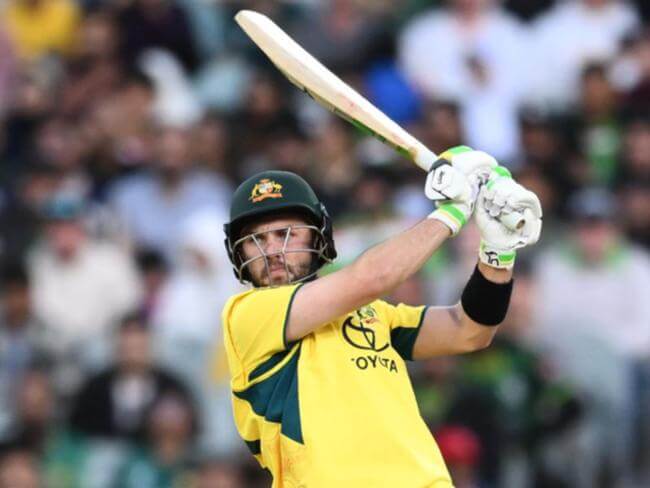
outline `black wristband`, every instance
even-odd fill
[[[509,305],[513,284],[512,278],[508,283],[499,284],[491,281],[485,278],[480,271],[477,266],[463,291],[461,299],[461,304],[464,311],[472,320],[482,325],[489,326],[495,326],[500,324],[504,320]]]

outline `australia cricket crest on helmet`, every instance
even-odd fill
[[[263,178],[252,188],[249,200],[254,203],[262,201],[269,198],[283,198],[282,189],[282,185],[273,180],[267,178]]]

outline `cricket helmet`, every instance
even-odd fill
[[[233,193],[230,211],[230,221],[224,225],[226,248],[236,276],[242,282],[252,282],[247,267],[247,262],[241,252],[240,242],[246,237],[242,235],[243,228],[257,219],[275,214],[295,213],[305,218],[313,229],[315,234],[312,252],[314,256],[311,271],[307,278],[313,278],[321,267],[335,259],[337,255],[333,239],[331,219],[324,206],[308,183],[298,175],[287,171],[269,170],[257,174],[244,181]]]

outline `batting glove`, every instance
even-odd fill
[[[428,217],[441,221],[450,228],[452,235],[456,235],[472,214],[479,191],[482,185],[487,182],[493,168],[498,165],[493,157],[482,151],[476,151],[466,146],[458,146],[443,152],[428,173],[425,185],[425,195],[436,203],[437,209]]]
[[[514,181],[507,169],[499,166],[492,171],[488,183],[480,189],[475,212],[475,217],[481,236],[479,259],[487,265],[498,268],[509,269],[513,267],[517,249],[534,244],[538,241],[541,232],[542,222],[542,209],[538,198],[535,194]]]

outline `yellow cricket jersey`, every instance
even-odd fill
[[[223,311],[225,343],[231,376],[235,421],[240,434],[262,466],[270,470],[274,479],[273,487],[330,488],[352,487],[357,488],[423,488],[452,486],[449,474],[434,439],[420,415],[404,361],[410,358],[426,307],[394,306],[379,300],[325,325],[297,342],[286,344],[284,330],[294,295],[301,285],[289,285],[277,288],[255,289],[231,297]]]

